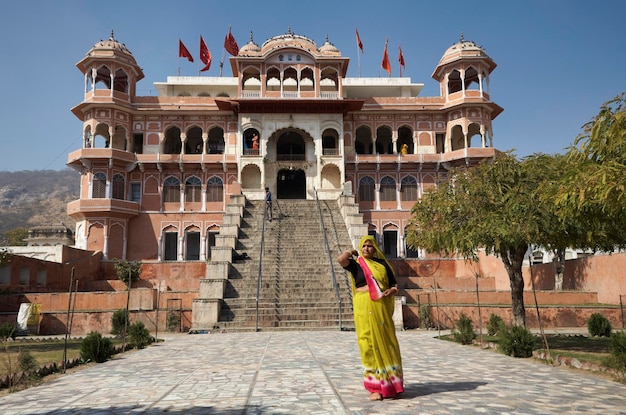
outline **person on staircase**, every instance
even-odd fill
[[[404,391],[401,355],[393,321],[394,297],[398,292],[397,283],[391,265],[382,252],[373,236],[367,235],[360,239],[359,251],[352,249],[341,253],[337,259],[340,265],[352,275],[354,321],[363,369],[365,389],[370,393],[369,400],[379,400],[396,397]]]
[[[268,187],[265,187],[265,203],[266,213],[267,217],[270,222],[272,221],[272,196],[270,191]]]

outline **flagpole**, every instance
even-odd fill
[[[224,48],[222,57],[220,63],[220,71],[219,76],[222,77],[223,63],[224,65],[225,56],[226,52],[225,48]]]
[[[178,77],[180,77],[180,57],[179,55],[178,64]]]
[[[360,52],[358,44],[357,45],[358,66],[358,76],[360,79],[361,75],[361,67]]]

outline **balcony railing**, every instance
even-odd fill
[[[305,161],[306,159],[304,154],[277,154],[276,156],[276,160],[279,161]]]

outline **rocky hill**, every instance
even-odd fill
[[[62,223],[74,230],[75,221],[66,215],[66,206],[69,201],[78,199],[80,186],[80,174],[74,170],[66,169],[61,171],[47,170],[7,172],[0,171],[0,243],[5,232],[20,227],[28,228],[41,225]]]

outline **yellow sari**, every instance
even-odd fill
[[[377,261],[360,256],[358,262],[365,275],[369,291],[356,291],[353,279],[353,305],[355,326],[364,373],[364,387],[371,393],[380,393],[384,399],[396,396],[404,391],[402,366],[400,350],[395,331],[395,326],[392,318],[394,310],[394,296],[381,297],[379,293],[389,288],[389,283],[385,263],[392,269],[373,237],[368,235],[362,238],[360,242],[360,252],[365,241],[370,241],[375,248]]]

